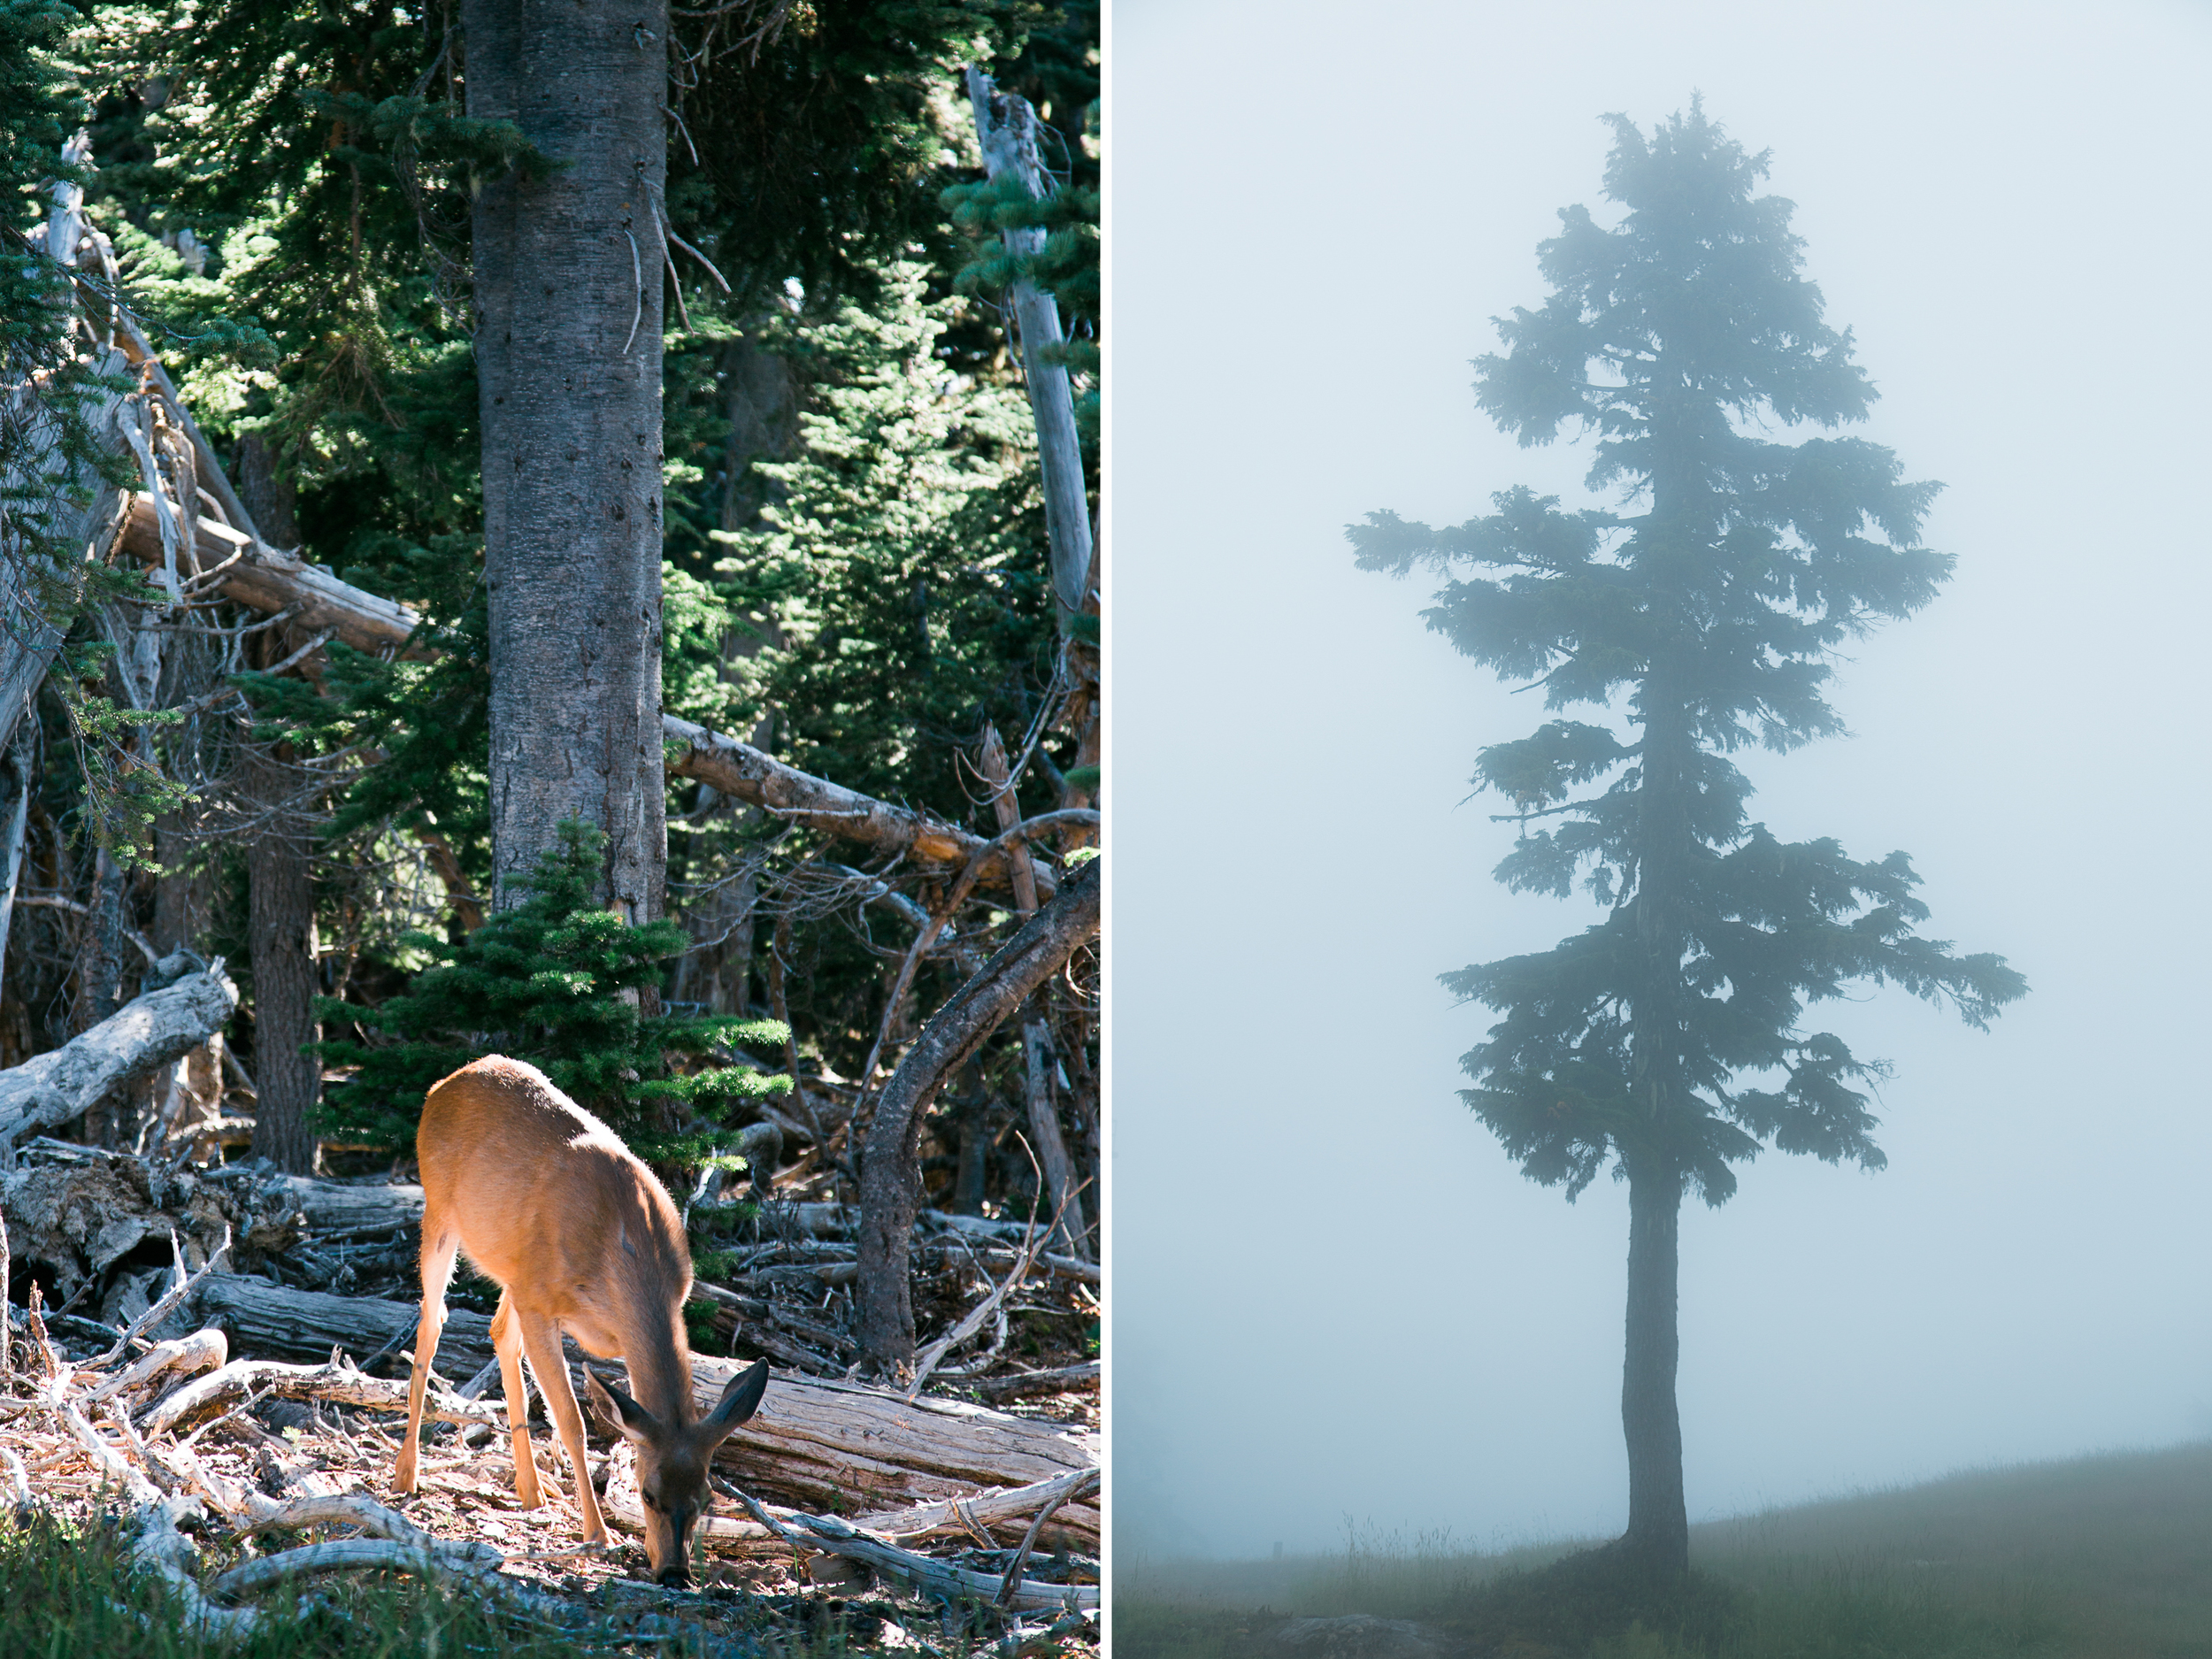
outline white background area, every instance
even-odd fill
[[[1491,1015],[1451,1002],[1438,973],[1549,944],[1598,918],[1592,903],[1509,896],[1488,875],[1513,835],[1468,784],[1475,752],[1546,718],[1424,628],[1432,580],[1357,572],[1341,530],[1371,509],[1456,524],[1518,482],[1586,504],[1586,443],[1521,451],[1476,411],[1470,360],[1498,347],[1489,318],[1545,299],[1534,251],[1570,202],[1613,222],[1600,187],[1613,110],[1650,127],[1701,90],[1709,113],[1773,164],[1767,188],[1796,202],[1807,265],[1884,396],[1858,434],[1894,447],[1910,477],[1946,482],[1924,537],[1960,563],[1936,604],[1852,650],[1833,695],[1854,734],[1780,758],[1754,755],[1752,813],[1786,840],[1833,833],[1855,857],[1910,852],[1939,938],[2007,956],[2033,987],[1987,1035],[1893,990],[1812,1015],[1898,1071],[1881,1093],[1883,1174],[1767,1154],[1722,1210],[1685,1213],[1679,1388],[1693,1519],[1985,1464],[2212,1435],[2212,1104],[2207,1085],[2212,553],[2212,242],[2204,96],[2212,81],[2212,9],[2182,4],[1266,4],[1123,0],[1112,35],[1113,1467],[1118,1546],[1240,1554],[1340,1543],[1346,1520],[1477,1543],[1618,1529],[1626,1513],[1618,1402],[1625,1190],[1603,1179],[1576,1204],[1525,1181],[1455,1095]]]

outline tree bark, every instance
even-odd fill
[[[1033,918],[954,995],[928,1024],[882,1092],[862,1152],[856,1337],[864,1358],[894,1375],[911,1365],[915,1351],[909,1264],[910,1242],[919,1205],[918,1141],[926,1110],[947,1079],[1098,928],[1102,858],[1087,862]]]
[[[305,829],[280,810],[253,843],[250,864],[249,925],[254,987],[254,1068],[257,1095],[250,1152],[294,1174],[312,1171],[316,1142],[308,1119],[319,1100],[322,1063],[306,1046],[320,1040],[319,1025],[312,1017],[319,956],[310,845]],[[264,803],[280,801],[286,783],[280,768],[257,764]]]
[[[464,0],[469,116],[513,121],[558,170],[518,170],[482,188],[473,211],[473,268],[490,634],[489,763],[495,909],[511,908],[527,896],[516,884],[557,841],[561,821],[578,818],[604,831],[604,896],[633,925],[657,918],[664,902],[665,829],[660,720],[662,505],[662,192],[665,173],[666,0],[553,9],[526,0]]]
[[[1681,1180],[1669,1171],[1640,1172],[1632,1165],[1629,1182],[1631,1216],[1622,1414],[1629,1461],[1630,1518],[1621,1546],[1639,1564],[1670,1576],[1686,1573],[1689,1565],[1681,1439],[1676,1387],[1678,1362],[1678,1277]]]

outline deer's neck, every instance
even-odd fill
[[[695,1417],[687,1348],[677,1315],[656,1310],[643,1309],[624,1353],[633,1397],[663,1423],[690,1423]]]

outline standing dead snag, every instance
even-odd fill
[[[1084,607],[1092,566],[1093,540],[1069,373],[1051,354],[1064,339],[1056,299],[1025,274],[1010,284],[1007,295],[1015,316],[1043,473],[1053,592],[1063,631]],[[1025,99],[996,90],[991,77],[970,65],[966,79],[987,173],[993,181],[1013,180],[1033,198],[1047,195],[1045,171],[1037,152],[1037,115]],[[1003,242],[1010,254],[1033,257],[1042,250],[1047,234],[1035,227],[1004,230]]]
[[[926,1110],[948,1078],[1098,929],[1102,859],[1093,859],[1064,881],[1054,900],[1036,914],[931,1020],[879,1098],[862,1154],[856,1339],[864,1359],[889,1371],[909,1367],[914,1359],[914,1324],[909,1270],[910,1238],[919,1206],[918,1140]]]

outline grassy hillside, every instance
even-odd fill
[[[1578,1547],[1569,1542],[1501,1555],[1455,1550],[1444,1540],[1354,1537],[1337,1555],[1248,1563],[1124,1563],[1115,1583],[1115,1644],[1125,1659],[1256,1659],[1302,1651],[1277,1640],[1286,1618],[1362,1613],[1417,1623],[1439,1654],[1510,1654],[1523,1659],[2199,1659],[2212,1655],[2212,1444],[1958,1474],[1932,1483],[1756,1514],[1694,1529],[1696,1592],[1642,1624],[1570,1564],[1544,1570]]]

